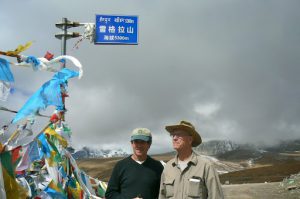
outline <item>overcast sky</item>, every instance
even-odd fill
[[[20,44],[24,44],[29,41],[34,41],[33,45],[22,54],[42,57],[48,51],[60,56],[60,41],[53,36],[61,31],[54,26],[64,17],[74,21],[95,23],[95,14],[139,15],[139,45],[95,45],[86,40],[80,43],[79,49],[72,49],[77,39],[68,40],[67,54],[78,58],[85,69],[82,80],[74,79],[69,80],[69,97],[66,104],[68,110],[66,119],[73,132],[72,143],[75,148],[90,146],[98,148],[122,148],[130,152],[129,138],[130,132],[137,127],[147,127],[153,132],[153,143],[150,153],[171,151],[171,140],[164,128],[165,125],[178,123],[182,119],[191,121],[200,133],[204,141],[215,139],[229,139],[239,142],[262,143],[275,143],[279,140],[300,138],[300,77],[300,61],[299,57],[300,47],[300,1],[283,0],[253,0],[249,1],[237,0],[220,1],[210,0],[190,0],[186,1],[172,0],[88,0],[84,1],[62,0],[24,0],[20,1],[0,0],[0,45],[2,51],[13,50]],[[2,106],[18,110],[41,85],[52,77],[52,73],[12,67],[15,78],[15,93],[9,97],[8,102],[0,102]],[[0,112],[0,126],[13,119],[14,114]],[[41,129],[46,122],[38,118],[35,124]],[[68,30],[83,32],[83,27]],[[8,58],[11,62],[17,60]],[[71,64],[67,66],[75,69]]]

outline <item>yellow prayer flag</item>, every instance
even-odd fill
[[[58,192],[62,192],[62,191],[56,184],[53,180],[52,180],[48,186],[50,188]]]
[[[5,188],[6,194],[6,196],[8,199],[13,198],[27,198],[28,195],[26,190],[16,182],[16,179],[11,177],[7,172],[5,168],[2,168],[4,181]]]
[[[71,193],[73,197],[77,199],[81,199],[82,197],[81,198],[82,190],[80,186],[80,185],[76,179],[76,188],[72,188],[70,185],[68,188],[69,192]]]
[[[11,56],[15,56],[22,52],[26,50],[31,46],[33,42],[31,41],[29,42],[28,42],[23,46],[24,45],[20,45],[13,51],[8,51],[7,50],[6,55]]]
[[[49,166],[53,167],[57,166],[56,162],[57,163],[55,160],[56,153],[53,149],[50,153],[51,153],[50,158],[47,158],[47,160],[49,164]]]
[[[44,132],[47,134],[48,134],[55,137],[64,148],[66,148],[68,146],[68,142],[60,135],[54,130],[52,128],[48,127]]]

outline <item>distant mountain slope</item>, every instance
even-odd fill
[[[82,149],[75,152],[71,155],[76,159],[80,159],[95,158],[100,158],[117,157],[124,157],[128,155],[126,152],[121,149],[95,149],[87,147],[83,147]]]
[[[202,154],[208,155],[212,155],[214,156],[220,154],[237,149],[239,146],[239,145],[231,141],[227,140],[213,140],[211,141],[205,142],[201,144],[197,147],[194,149],[196,150]]]
[[[274,146],[269,147],[265,147],[263,148],[267,151],[274,152],[285,152],[300,151],[300,139],[295,140],[283,141],[282,141],[278,144]]]
[[[296,151],[300,151],[300,138],[299,140],[283,141],[276,145],[272,146],[259,146],[248,144],[241,144],[228,140],[214,140],[203,143],[197,147],[193,148],[202,155],[213,156],[219,159],[232,161],[236,160],[240,161],[250,159],[256,159],[260,157],[262,153],[267,152],[273,152],[278,153]],[[88,147],[83,147],[82,149],[77,151],[73,153],[75,159],[95,158],[110,157],[124,157],[129,155],[121,149],[96,149]],[[170,156],[168,155],[174,156],[176,152],[168,152],[170,153],[159,154],[162,156]]]
[[[234,161],[242,161],[256,159],[260,158],[262,155],[263,151],[254,149],[249,149],[237,148],[237,149],[223,153],[215,155],[217,156],[215,157],[221,160]]]
[[[240,144],[227,140],[214,140],[202,143],[202,144],[195,148],[195,150],[199,152],[201,154],[218,157],[224,159],[240,159],[255,158],[259,157],[261,153],[268,152],[273,152],[277,153],[290,152],[300,151],[300,139],[296,140],[282,141],[281,142],[277,144],[272,146],[268,146],[248,144]]]

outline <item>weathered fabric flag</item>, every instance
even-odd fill
[[[7,51],[6,54],[8,56],[14,56],[18,55],[22,52],[26,50],[32,45],[32,41],[31,41],[29,42],[28,42],[24,45],[19,45],[15,50],[11,51]]]
[[[78,59],[75,58],[75,57],[67,55],[62,55],[55,58],[51,59],[50,60],[44,57],[36,58],[38,57],[30,56],[26,56],[22,55],[21,57],[22,61],[21,63],[12,63],[17,66],[28,67],[32,67],[34,71],[39,70],[44,70],[54,72],[56,72],[60,70],[56,68],[60,68],[62,62],[69,61],[73,63],[79,70],[79,78],[81,78],[83,74],[82,66]]]
[[[6,101],[10,92],[11,88],[11,84],[14,82],[14,78],[13,74],[10,69],[10,65],[8,61],[4,59],[0,58],[0,100],[2,101]]]
[[[30,144],[28,144],[22,147],[22,154],[21,159],[18,165],[17,166],[16,171],[23,171],[29,168],[29,167],[31,163],[29,160],[29,150],[28,150],[30,146]]]
[[[0,80],[7,82],[14,82],[14,77],[10,69],[10,65],[8,61],[4,59],[0,58]]]
[[[6,194],[4,184],[3,174],[2,170],[1,157],[0,158],[0,198],[6,199]]]
[[[13,123],[15,123],[24,118],[31,115],[35,115],[39,110],[44,110],[47,106],[51,105],[56,106],[57,110],[62,110],[64,105],[63,106],[63,102],[61,92],[61,86],[66,88],[67,86],[66,84],[68,79],[73,77],[77,77],[79,74],[78,72],[65,68],[55,74],[52,79],[44,84],[37,92],[33,94],[25,104],[18,112],[14,118],[12,122]]]
[[[34,160],[38,160],[42,158],[39,151],[38,144],[36,140],[34,140],[34,141],[30,143],[28,151],[29,158],[31,162],[36,161]]]
[[[11,88],[10,83],[5,82],[0,80],[0,100],[2,101],[6,101],[10,93]]]

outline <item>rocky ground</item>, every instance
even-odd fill
[[[228,185],[224,185],[222,186],[223,188],[225,199],[300,199],[300,189],[290,190],[291,191],[284,189],[285,188],[280,185],[280,182],[275,182],[273,183],[260,183],[242,184]]]
[[[214,163],[216,168],[219,172],[221,181],[225,196],[225,199],[300,199],[300,152],[295,153],[287,153],[283,154],[275,153],[265,153],[259,158],[249,164],[250,161],[245,159],[237,158],[237,154],[234,155],[234,159],[227,158],[222,160],[217,159],[213,157],[207,157]],[[103,181],[108,181],[113,167],[121,158],[103,158],[101,159],[90,159],[78,160],[78,166],[91,176]],[[154,155],[154,159],[167,161],[175,155],[173,154]],[[293,186],[296,185],[296,189],[288,190],[287,187]]]

